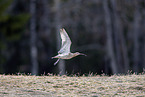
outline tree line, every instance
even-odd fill
[[[0,73],[10,74],[19,72],[24,73],[41,74],[45,73],[64,74],[86,74],[91,72],[99,74],[105,73],[106,74],[115,74],[122,73],[126,74],[130,71],[138,73],[144,72],[145,64],[145,0],[79,0],[0,0],[0,66]],[[65,28],[69,35],[72,41],[72,45],[71,50],[73,52],[78,51],[86,54],[88,57],[83,57],[79,56],[70,60],[62,60],[55,66],[52,64],[57,60],[53,59],[52,61],[51,57],[57,54],[57,52],[60,48],[61,42],[59,31],[61,28]]]

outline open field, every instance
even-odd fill
[[[145,97],[145,74],[141,75],[137,75],[133,74],[134,75],[130,75],[122,76],[124,75],[118,76],[116,75],[108,77],[109,76],[95,76],[87,77],[83,76],[81,77],[57,76],[34,76],[18,75],[20,76],[12,75],[0,75],[0,97],[37,97],[53,97],[60,96],[71,97],[69,96],[76,97],[85,96],[89,97],[91,96],[96,97],[100,97],[104,96],[107,97],[114,96],[112,97],[125,96],[134,97],[136,96],[141,97]]]

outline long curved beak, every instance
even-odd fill
[[[88,56],[86,54],[80,53],[80,55]]]

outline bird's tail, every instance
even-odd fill
[[[57,56],[53,56],[55,57],[52,57],[52,59],[57,58]]]

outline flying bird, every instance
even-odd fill
[[[57,55],[51,58],[53,59],[54,58],[58,58],[58,60],[53,64],[56,65],[59,61],[61,59],[70,59],[79,55],[82,55],[87,56],[85,54],[77,52],[73,53],[70,52],[71,43],[72,43],[67,33],[64,28],[62,29],[60,29],[61,40],[62,40],[61,48],[58,52],[58,55]]]

